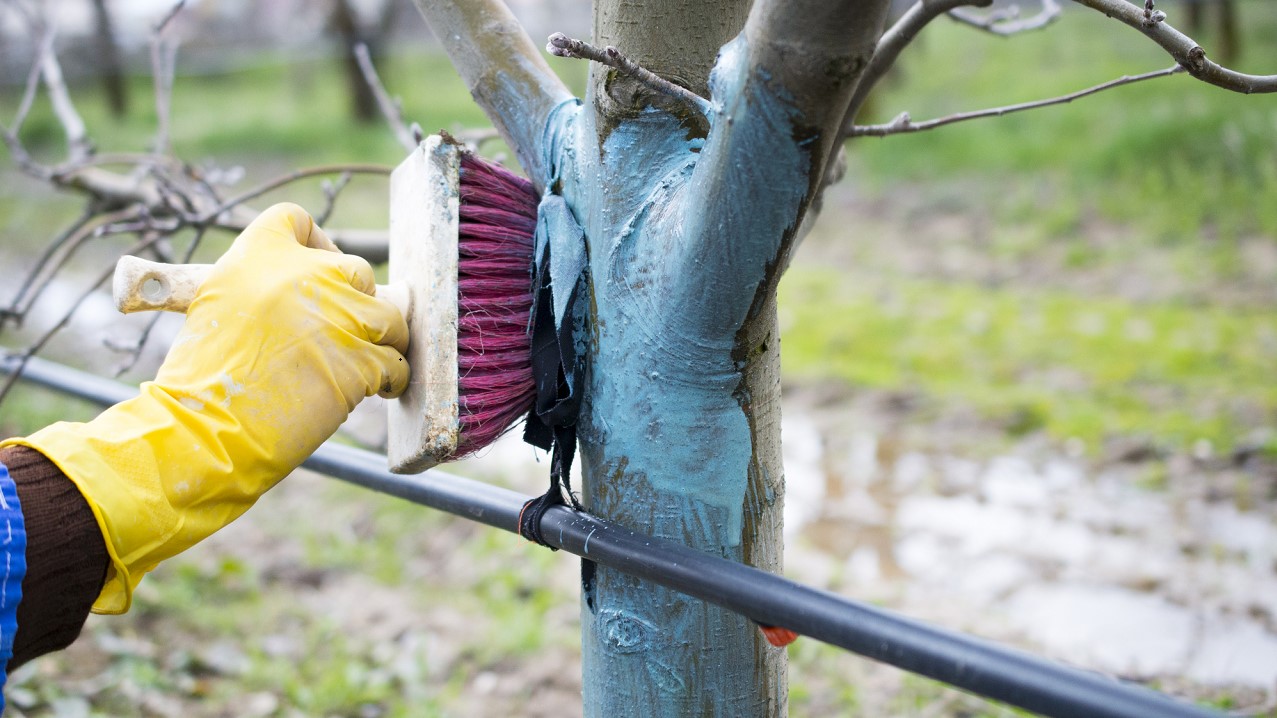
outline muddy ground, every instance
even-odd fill
[[[1178,453],[1137,441],[1114,440],[1097,453],[1040,434],[1009,439],[1004,427],[960,406],[941,406],[911,393],[860,390],[835,382],[791,383],[785,387],[786,573],[793,578],[930,621],[1254,715],[1273,715],[1277,699],[1277,468],[1257,454],[1214,454],[1209,446]],[[14,715],[281,716],[330,715],[571,716],[581,713],[575,561],[487,529],[298,472],[238,523],[149,578],[127,617],[92,617],[81,640],[68,651],[36,662],[11,676],[9,693]],[[1241,305],[1272,302],[1273,245],[1256,240],[1243,279],[1213,286],[1168,272],[1140,272],[1116,260],[1090,272],[1053,271],[1049,252],[1023,265],[982,252],[982,219],[928,199],[889,202],[844,187],[831,200],[879,241],[855,244],[818,228],[795,265],[837,262],[854,277],[880,271],[1027,285],[1053,282],[1070,289],[1158,299],[1203,296]],[[800,642],[790,649],[793,715],[1004,715],[1007,711],[849,655]],[[530,450],[511,440],[455,470],[531,493],[539,491],[547,468]],[[382,436],[376,407],[367,403],[347,434],[374,446]],[[94,304],[76,322],[93,342],[114,327],[110,313]],[[1162,261],[1155,252],[1139,260],[1144,268]],[[1096,225],[1096,242],[1117,230]]]

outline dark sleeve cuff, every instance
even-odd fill
[[[94,602],[101,591],[110,563],[102,535],[91,509],[75,485],[50,461],[38,452],[26,447],[7,447],[0,450],[0,462],[6,466],[16,486],[25,521],[27,538],[27,572],[22,584],[23,597],[17,608],[17,627],[10,670],[35,657],[68,646],[79,634]]]

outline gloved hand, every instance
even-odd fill
[[[293,470],[338,428],[361,399],[374,393],[395,397],[407,386],[408,368],[403,356],[409,333],[400,311],[374,295],[373,271],[362,258],[341,254],[301,207],[282,203],[265,211],[238,237],[213,270],[190,305],[184,325],[153,382],[142,383],[140,396],[112,407],[87,424],[59,422],[28,437],[0,443],[30,446],[51,459],[80,489],[96,516],[112,561],[106,583],[93,609],[97,613],[123,613],[140,578],[163,560],[185,550],[245,512],[260,495]]]

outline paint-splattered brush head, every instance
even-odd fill
[[[458,310],[457,343],[459,441],[455,457],[471,454],[487,446],[528,412],[535,398],[528,327],[532,303],[532,267],[538,198],[530,181],[464,150],[460,156],[458,247]]]
[[[528,327],[531,312],[533,241],[538,200],[530,182],[471,154],[448,137],[429,136],[392,172],[390,184],[389,268],[391,285],[403,285],[409,294],[407,359],[411,373],[407,390],[389,405],[387,453],[392,472],[417,473],[476,451],[490,444],[527,412],[535,398]]]

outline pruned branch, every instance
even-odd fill
[[[1073,0],[1078,3],[1100,12],[1142,32],[1165,50],[1194,77],[1202,81],[1222,88],[1247,94],[1277,92],[1277,75],[1252,75],[1238,72],[1222,66],[1208,59],[1205,50],[1193,40],[1165,22],[1165,14],[1153,9],[1151,2],[1146,2],[1145,6],[1138,6],[1124,0]]]
[[[947,14],[951,19],[989,33],[1000,36],[1008,36],[1044,28],[1055,21],[1060,17],[1062,10],[1058,0],[1040,0],[1040,9],[1038,13],[1027,17],[1020,17],[1020,5],[1016,4],[984,15],[969,12],[959,8],[951,9]]]
[[[703,115],[708,115],[712,109],[711,102],[690,90],[663,78],[648,70],[624,55],[616,47],[610,46],[600,49],[586,42],[569,37],[562,33],[556,32],[549,36],[546,48],[547,52],[559,57],[591,60],[616,69],[634,79],[649,89],[673,98],[691,107]]]
[[[918,132],[969,120],[1007,115],[1027,110],[1067,103],[1105,90],[1146,80],[1168,76],[1186,71],[1182,66],[1178,65],[1166,69],[1132,76],[1123,76],[1114,80],[1082,90],[1057,97],[984,110],[959,113],[921,122],[913,122],[907,112],[902,113],[888,123],[876,125],[853,126],[847,134],[852,137],[863,136],[883,137],[891,135]]]

